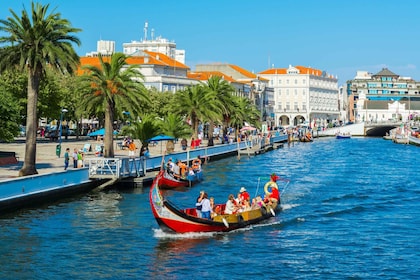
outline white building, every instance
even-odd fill
[[[86,54],[87,57],[93,57],[98,56],[99,53],[103,55],[113,55],[111,54],[115,53],[115,41],[112,41],[101,40],[97,41],[97,51],[95,52],[91,52]]]
[[[274,118],[276,126],[303,125],[308,125],[321,127],[325,127],[332,123],[344,121],[340,119],[338,79],[327,73],[310,67],[296,66],[294,67],[290,65],[288,68],[272,68],[259,73],[260,76],[268,80],[268,86],[274,89]]]
[[[165,54],[167,56],[178,61],[183,64],[185,64],[185,50],[176,50],[176,44],[173,40],[171,43],[168,39],[163,38],[160,36],[154,38],[154,29],[152,29],[151,34],[151,39],[148,39],[148,24],[146,21],[144,29],[144,38],[140,41],[133,41],[129,43],[123,43],[123,53],[127,55],[134,55],[142,51],[148,51]]]
[[[351,121],[358,122],[371,122],[406,121],[410,120],[416,115],[420,114],[420,88],[419,83],[409,77],[402,77],[386,68],[384,68],[374,75],[365,71],[357,71],[356,76],[353,80],[347,81],[347,92],[349,99],[349,115]]]

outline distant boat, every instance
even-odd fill
[[[336,135],[336,139],[349,139],[351,138],[351,134],[349,133],[337,133]]]

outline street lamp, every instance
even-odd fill
[[[61,151],[62,135],[62,128],[63,116],[68,110],[64,108],[61,111],[60,119],[59,132],[59,145],[57,145],[56,150],[56,154],[59,158],[61,155]]]

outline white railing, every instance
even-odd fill
[[[133,177],[137,177],[144,172],[142,166],[143,166],[140,158],[102,158],[89,158],[85,159],[85,162],[89,168],[89,178],[114,178]]]

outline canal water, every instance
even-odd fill
[[[178,191],[166,191],[165,195],[173,202],[181,207],[192,207],[200,190],[204,190],[218,202],[225,202],[229,193],[236,194],[243,185],[252,196],[263,193],[263,186],[273,172],[290,181],[281,185],[283,211],[266,223],[250,228],[224,234],[203,234],[169,235],[162,232],[152,216],[148,201],[148,188],[128,189],[89,194],[0,217],[0,279],[7,279],[389,279],[416,279],[420,274],[420,193],[418,165],[419,147],[397,144],[378,138],[355,138],[344,140],[329,139],[317,139],[312,143],[299,143],[254,157],[233,157],[208,163],[205,167],[205,181],[191,188]]]

